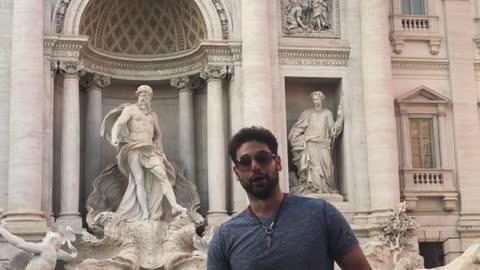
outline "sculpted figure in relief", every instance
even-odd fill
[[[137,104],[124,104],[114,109],[105,117],[101,130],[102,135],[118,149],[117,164],[119,169],[128,179],[128,185],[116,212],[127,220],[159,220],[162,215],[162,200],[165,196],[174,214],[187,210],[178,204],[172,187],[175,183],[175,170],[166,158],[161,141],[161,133],[156,113],[151,110],[151,102],[153,91],[148,85],[141,85],[136,92],[138,99]],[[110,125],[114,121],[113,125],[110,130]]]
[[[28,242],[8,232],[5,227],[5,223],[3,220],[0,226],[0,235],[11,244],[26,252],[21,254],[23,258],[15,258],[18,260],[11,265],[14,269],[37,270],[54,270],[58,259],[66,262],[74,260],[77,255],[77,250],[70,242],[75,240],[75,236],[71,228],[67,227],[67,232],[68,236],[63,237],[58,233],[52,232],[48,232],[40,243],[36,243]],[[61,247],[66,241],[70,250],[70,254],[62,250]]]
[[[305,110],[297,121],[293,126],[288,137],[292,147],[292,161],[297,166],[298,181],[301,187],[297,192],[303,195],[312,194],[330,194],[334,193],[338,194],[338,190],[335,183],[334,172],[334,165],[332,159],[332,152],[335,138],[339,136],[343,129],[343,117],[342,100],[340,103],[337,114],[337,120],[334,120],[332,112],[323,106],[325,96],[321,91],[311,92],[313,104],[313,108]]]
[[[329,15],[329,8],[327,0],[312,0],[312,14],[313,12],[312,19],[312,28],[315,30],[320,30],[327,29],[331,28],[331,25]]]
[[[285,30],[289,33],[300,33],[305,32],[306,34],[311,33],[324,31],[332,28],[331,17],[332,0],[284,0],[282,2],[285,19],[284,26]]]

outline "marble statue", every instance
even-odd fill
[[[342,102],[341,100],[337,113],[337,119],[334,120],[332,112],[323,106],[325,95],[320,91],[316,91],[311,93],[313,104],[313,108],[305,110],[291,129],[288,138],[291,144],[292,150],[292,161],[296,166],[299,186],[295,189],[295,193],[303,195],[312,194],[338,194],[339,192],[335,183],[334,170],[334,165],[332,159],[332,153],[335,139],[339,136],[343,129],[343,115]]]
[[[97,176],[92,185],[93,189],[87,201],[88,214],[86,220],[92,234],[87,234],[78,242],[79,258],[65,266],[67,270],[107,269],[111,270],[162,269],[203,269],[207,258],[194,255],[194,238],[198,228],[203,226],[203,218],[197,212],[200,202],[196,187],[185,176],[185,169],[176,162],[168,160],[162,146],[160,129],[157,116],[151,109],[152,88],[143,84],[136,92],[138,99],[137,104],[123,104],[109,112],[104,119],[100,132],[104,140],[117,148],[117,159],[115,163],[108,166]]]
[[[48,232],[40,243],[27,242],[21,238],[14,235],[5,228],[6,223],[3,220],[0,226],[0,235],[8,242],[19,249],[26,251],[15,258],[18,262],[10,262],[10,269],[41,270],[54,270],[57,262],[57,260],[68,262],[76,258],[78,252],[71,242],[76,240],[72,229],[68,226],[64,236],[55,232]],[[68,253],[61,249],[62,245],[66,242],[71,253]]]
[[[163,213],[162,198],[166,198],[170,205],[173,213],[187,211],[177,203],[172,187],[175,183],[175,176],[174,169],[167,159],[162,146],[160,129],[156,113],[151,110],[151,99],[154,91],[148,85],[141,85],[136,92],[138,99],[137,104],[124,104],[114,109],[107,114],[102,125],[102,136],[118,149],[117,164],[119,169],[129,180],[127,188],[119,205],[115,212],[129,220],[159,220]],[[113,127],[108,125],[113,122]]]

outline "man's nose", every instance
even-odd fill
[[[251,169],[253,172],[258,171],[264,170],[263,169],[263,167],[254,159],[252,159]]]

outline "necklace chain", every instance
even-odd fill
[[[267,248],[270,248],[272,240],[272,235],[274,231],[274,227],[278,219],[281,210],[287,197],[287,193],[283,193],[283,198],[273,220],[270,224],[269,226],[265,225],[258,217],[253,210],[249,204],[248,209],[250,212],[255,218],[259,224],[263,227],[266,237],[266,244]]]

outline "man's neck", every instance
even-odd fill
[[[251,196],[249,196],[250,206],[256,216],[259,217],[265,218],[274,216],[277,212],[282,202],[283,198],[283,194],[278,188],[272,195],[272,196],[266,199],[262,200],[254,198]]]
[[[321,111],[322,109],[322,105],[314,105],[314,110],[317,111]]]

